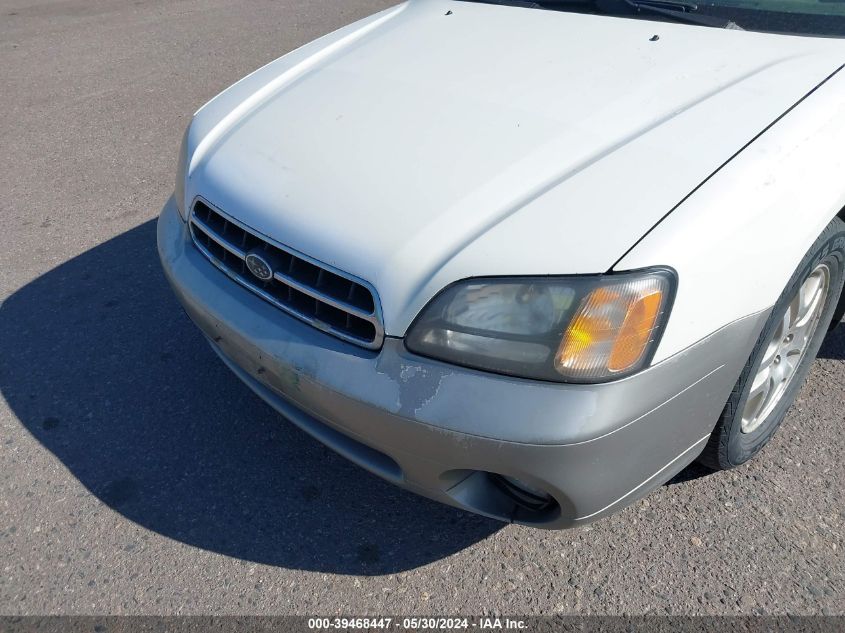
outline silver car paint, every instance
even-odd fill
[[[214,349],[246,384],[287,418],[330,447],[374,473],[419,494],[503,520],[551,528],[568,527],[596,519],[631,502],[670,478],[695,458],[703,446],[767,316],[765,311],[730,324],[693,346],[631,378],[606,385],[562,385],[515,379],[451,366],[408,354],[400,339],[389,338],[379,353],[361,349],[336,339],[290,317],[236,284],[212,265],[191,243],[186,227],[171,200],[160,215],[158,231],[159,251],[166,275],[191,319],[202,329]],[[549,492],[560,505],[554,514],[530,517],[494,490],[479,472],[491,472],[515,477]]]

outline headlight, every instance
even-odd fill
[[[189,125],[183,136],[177,160],[176,173],[176,178],[174,192],[174,196],[178,210],[183,219],[187,221],[185,194],[185,190],[187,171],[187,156],[188,134],[190,127]]]
[[[522,377],[565,382],[601,382],[629,375],[643,368],[651,359],[666,320],[674,292],[675,274],[663,268],[627,273],[592,276],[483,279],[469,280],[453,284],[432,300],[413,324],[406,339],[407,348],[414,353],[465,366]]]

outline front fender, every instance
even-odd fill
[[[827,224],[845,207],[845,188],[841,177],[845,170],[845,74],[841,68],[707,180],[662,221],[614,266],[617,271],[661,264],[673,266],[679,273],[679,288],[674,308],[655,358],[655,363],[684,349],[727,324],[745,316],[770,308],[777,300],[801,259]]]

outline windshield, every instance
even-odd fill
[[[678,0],[536,0],[529,2],[522,0],[460,0],[466,1],[517,6],[562,11],[595,13],[653,20],[679,21],[705,25],[778,33],[832,37],[845,37],[845,0],[704,0],[700,1]]]

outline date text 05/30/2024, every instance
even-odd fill
[[[383,629],[420,630],[466,630],[475,629],[483,631],[506,630],[524,630],[527,626],[523,620],[506,618],[492,617],[471,618],[461,617],[413,617],[395,618],[391,617],[351,618],[336,617],[332,618],[316,618],[308,618],[308,629],[313,630],[362,630]]]

